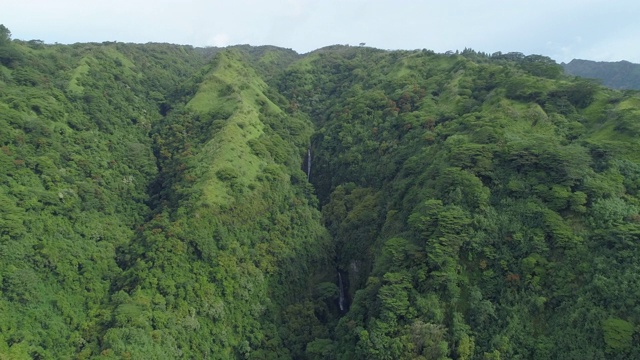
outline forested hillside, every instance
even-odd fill
[[[348,274],[350,309],[337,326],[331,343],[338,359],[454,358],[459,359],[625,359],[639,357],[637,344],[638,223],[638,107],[640,99],[600,87],[588,81],[562,78],[559,66],[542,57],[513,55],[489,57],[469,51],[459,56],[438,55],[426,51],[398,52],[343,48],[314,53],[288,70],[279,89],[299,107],[313,114],[317,129],[312,143],[315,167],[312,180],[322,201],[325,224],[335,239],[338,269]]]
[[[616,89],[631,89],[640,90],[640,64],[635,64],[627,61],[611,62],[597,62],[588,60],[574,59],[568,63],[562,65],[566,73],[572,75],[599,80],[606,86]]]
[[[386,51],[363,47],[333,46],[302,55],[275,47],[196,48],[178,45],[105,43],[54,45],[11,39],[9,30],[0,28],[0,359],[640,359],[640,144],[640,96],[634,92],[623,93],[563,75],[562,67],[544,56],[513,53],[488,55],[467,49],[460,54],[438,54],[428,51]]]

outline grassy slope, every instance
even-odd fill
[[[277,354],[288,356],[300,346],[279,334],[292,326],[288,318],[305,309],[290,306],[309,299],[312,286],[308,281],[312,270],[327,257],[329,238],[320,223],[319,212],[312,207],[313,200],[298,164],[311,133],[310,124],[302,118],[286,114],[264,94],[266,86],[237,51],[223,51],[217,55],[182,114],[169,118],[156,137],[159,144],[164,144],[160,152],[174,152],[162,164],[164,177],[171,180],[175,187],[186,189],[175,200],[158,209],[157,215],[144,226],[128,255],[130,267],[122,281],[126,298],[115,300],[115,313],[126,312],[131,315],[115,319],[105,331],[102,351],[115,357],[129,352],[133,357],[151,353],[170,358],[179,354],[189,357],[205,357],[223,359]],[[131,332],[138,334],[136,340],[126,337]],[[154,303],[163,303],[163,309],[155,307]],[[196,131],[190,124],[199,124]],[[200,138],[200,143],[190,140]]]
[[[248,144],[250,140],[256,139],[263,134],[264,125],[258,117],[260,111],[257,101],[268,102],[271,111],[281,111],[262,94],[266,86],[253,70],[241,62],[237,53],[223,53],[218,56],[216,67],[203,82],[195,96],[188,102],[187,108],[201,114],[217,110],[221,107],[233,108],[233,114],[226,120],[223,128],[213,134],[202,152],[197,155],[196,161],[206,161],[206,159],[215,159],[208,168],[207,180],[204,185],[203,201],[210,205],[217,205],[228,204],[231,200],[227,193],[229,190],[225,185],[215,174],[221,170],[226,170],[234,174],[245,186],[255,181],[256,176],[260,170],[266,163],[255,155]]]

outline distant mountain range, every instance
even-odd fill
[[[581,77],[597,79],[601,81],[603,85],[616,89],[640,89],[640,65],[626,61],[612,62],[599,62],[587,60],[574,59],[567,64],[563,63],[561,64],[567,74],[575,75]]]

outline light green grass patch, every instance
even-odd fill
[[[274,64],[281,60],[283,56],[282,52],[273,50],[268,50],[259,58],[259,63],[264,64]]]
[[[264,124],[260,120],[260,112],[265,110],[276,112],[282,111],[262,93],[268,87],[255,72],[254,70],[245,65],[239,55],[231,51],[219,55],[218,64],[204,80],[195,96],[187,103],[187,108],[202,114],[230,104],[235,107],[233,114],[227,119],[225,125],[213,135],[195,159],[198,164],[208,164],[208,169],[200,185],[203,195],[202,203],[206,205],[228,205],[232,203],[235,193],[249,191],[248,187],[267,164],[267,162],[254,154],[248,142],[263,135]]]
[[[116,49],[112,47],[104,47],[103,50],[106,55],[111,58],[119,61],[121,65],[129,69],[135,68],[135,64],[123,54]]]
[[[79,95],[83,95],[84,89],[78,82],[79,79],[87,75],[90,69],[90,64],[96,62],[95,58],[88,56],[84,56],[80,61],[79,65],[73,70],[71,78],[68,84],[68,90],[72,93]]]
[[[640,97],[631,97],[619,103],[618,107],[616,108],[619,110],[633,109],[634,110],[640,110]]]
[[[617,158],[625,158],[632,161],[640,161],[640,146],[637,137],[616,130],[616,121],[610,120],[601,126],[596,130],[589,134],[587,141],[591,143],[598,144],[598,146],[603,147],[614,153]]]

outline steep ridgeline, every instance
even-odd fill
[[[0,43],[0,250],[0,359],[123,358],[148,359],[203,358],[289,358],[302,356],[307,342],[330,335],[314,314],[329,313],[338,290],[334,282],[335,266],[327,266],[333,253],[312,189],[299,165],[314,131],[308,117],[279,109],[288,103],[268,88],[247,62],[273,71],[291,60],[291,53],[263,47],[250,54],[222,50],[208,66],[205,54],[190,47],[156,44],[106,44],[46,45],[39,42],[7,41]]]
[[[450,56],[424,51],[407,52],[335,47],[316,51],[288,68],[278,88],[295,107],[310,113],[318,128],[311,144],[314,168],[311,179],[319,194],[326,225],[336,241],[337,266],[348,284],[347,299],[350,306],[330,339],[318,339],[306,347],[309,359],[640,359],[638,292],[640,288],[640,145],[640,98],[606,89],[587,81],[563,79],[560,67],[545,57],[508,54],[490,57],[470,51]]]
[[[160,166],[160,180],[156,185],[158,206],[153,218],[138,229],[138,235],[124,256],[127,269],[112,300],[114,317],[100,343],[105,358],[130,356],[134,358],[199,358],[220,359],[243,358],[288,358],[301,356],[307,343],[318,337],[328,337],[328,331],[313,315],[327,307],[322,298],[313,298],[314,284],[310,283],[311,271],[320,266],[326,268],[331,241],[322,225],[313,192],[300,165],[309,143],[312,127],[307,118],[283,112],[280,107],[287,104],[280,96],[268,95],[268,87],[237,51],[226,51],[218,54],[210,65],[196,93],[180,111],[175,110],[159,124],[154,138]]]

